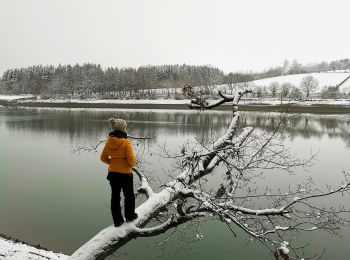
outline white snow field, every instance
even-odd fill
[[[20,243],[16,243],[10,240],[0,237],[0,259],[7,260],[62,260],[67,258],[67,256],[63,254],[58,253],[54,253],[54,252],[36,248],[25,244]]]
[[[319,92],[323,87],[327,87],[331,86],[335,87],[348,77],[350,76],[350,72],[323,72],[319,73],[315,73],[299,74],[282,76],[257,80],[249,82],[256,86],[269,86],[273,82],[277,82],[281,84],[288,83],[292,84],[296,87],[300,87],[300,84],[303,78],[307,76],[311,76],[315,78],[319,83],[319,89],[315,92]],[[350,78],[345,83],[340,86],[339,90],[341,93],[345,92],[349,93],[350,89]]]

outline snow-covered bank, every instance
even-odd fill
[[[173,109],[188,109],[189,99],[184,99],[180,100],[174,99],[142,100],[107,99],[51,99],[29,98],[22,98],[8,101],[0,99],[0,105],[6,106],[35,107],[46,107],[69,108],[107,108],[112,109],[116,108],[123,109],[162,109],[166,110]],[[241,111],[276,111],[281,109],[285,111],[303,113],[350,113],[350,99],[321,99],[303,100],[299,101],[295,100],[281,100],[277,98],[247,98],[241,100]],[[232,105],[230,102],[219,107],[220,110],[227,110],[231,109]],[[213,100],[208,100],[210,104]]]
[[[23,243],[19,243],[0,237],[0,259],[9,260],[62,260],[67,258],[67,256],[63,254],[57,253],[51,252],[53,251],[48,251],[30,246]]]
[[[128,100],[120,99],[38,99],[34,100],[26,100],[22,102],[47,103],[67,103],[88,104],[96,104],[94,103],[103,104],[165,104],[163,105],[170,104],[168,105],[177,104],[188,104],[189,101],[184,99],[183,100],[167,99],[146,100],[144,99],[126,99]]]
[[[129,105],[165,105],[181,105],[181,106],[189,104],[189,100],[187,99],[180,100],[170,99],[146,100],[114,100],[92,99],[31,99],[29,100],[20,100],[16,101],[16,104],[20,105],[31,104],[46,105],[64,104],[68,106],[76,104],[99,105],[125,105],[126,107]],[[289,104],[295,106],[311,106],[315,105],[346,106],[350,106],[350,99],[318,99],[297,101],[295,100],[282,100],[275,98],[248,98],[246,99],[242,99],[241,104],[244,105],[261,105],[272,106],[285,105]],[[215,100],[209,100],[208,99],[209,103]]]
[[[349,106],[350,109],[350,99],[320,99],[308,100],[298,101],[294,100],[290,101],[290,100],[268,99],[248,99],[242,101],[243,106],[244,105],[254,105],[252,104],[261,105],[268,105],[272,106],[285,105],[301,106],[315,106],[320,105],[325,106],[329,105],[330,106]]]
[[[0,95],[0,100],[9,101],[17,100],[22,99],[32,98],[35,96],[31,95]]]

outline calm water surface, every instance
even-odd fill
[[[144,169],[153,177],[156,186],[169,178],[174,162],[159,156],[165,144],[167,149],[172,152],[178,151],[180,144],[192,140],[209,141],[224,132],[231,118],[230,112],[206,112],[127,110],[34,109],[0,107],[0,233],[15,237],[33,244],[39,244],[53,250],[69,254],[99,231],[112,223],[109,209],[110,189],[106,178],[106,166],[99,162],[100,147],[97,153],[84,152],[74,156],[71,151],[78,145],[91,145],[104,138],[109,129],[106,119],[113,116],[124,117],[129,123],[129,133],[138,136],[153,136],[152,141],[133,143],[138,151],[139,159],[145,160]],[[273,172],[261,181],[261,186],[268,185],[275,188],[287,187],[311,176],[321,185],[336,183],[341,179],[343,170],[350,170],[350,115],[314,115],[306,114],[291,117],[286,125],[286,142],[300,158],[306,157],[313,152],[318,152],[316,164],[306,172],[298,169],[292,177],[283,173]],[[134,240],[120,250],[118,255],[109,259],[133,259],[137,260],[158,259],[273,259],[269,251],[256,242],[249,242],[248,238],[237,230],[238,237],[234,237],[222,223],[215,222],[205,223],[193,231],[188,231],[183,225],[165,249],[153,246],[165,239],[168,234],[152,238]],[[309,251],[326,249],[324,259],[350,259],[348,244],[350,237],[348,229],[344,229],[342,238],[334,237],[320,232],[307,234],[303,241],[310,241]],[[250,112],[241,114],[243,124],[272,131],[278,122],[279,115],[275,113],[258,113]],[[182,236],[194,237],[188,246],[180,245],[178,241],[182,240]],[[196,241],[195,236],[200,231],[204,237],[200,242]],[[337,203],[336,198],[331,198],[324,203]],[[349,200],[341,202],[350,205]]]

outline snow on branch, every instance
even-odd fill
[[[137,168],[133,168],[133,170],[138,176],[141,182],[141,186],[139,187],[137,191],[141,193],[145,193],[146,194],[148,198],[154,195],[154,193],[150,185],[149,184],[147,177]]]
[[[182,215],[176,214],[172,215],[169,219],[158,226],[153,227],[149,228],[135,228],[134,231],[137,236],[144,237],[153,236],[158,235],[165,232],[171,228],[177,227],[178,226],[190,220],[192,220],[199,217],[203,217],[206,215],[202,213],[191,213],[193,214],[188,214]]]
[[[225,103],[233,102],[233,107],[237,106],[242,96],[248,93],[252,93],[252,90],[247,88],[239,91],[234,95],[228,95],[224,94],[220,91],[218,92],[221,98],[221,99],[218,100],[211,103],[211,104],[205,99],[201,93],[197,94],[196,94],[194,90],[191,86],[187,84],[187,85],[184,86],[182,90],[185,97],[189,98],[191,102],[188,106],[192,109],[204,110],[208,109],[212,109],[221,105]]]

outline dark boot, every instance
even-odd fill
[[[137,219],[138,218],[138,214],[136,213],[134,213],[133,217],[129,219],[126,219],[127,222],[130,222]]]
[[[121,226],[124,222],[124,219],[123,219],[119,221],[114,221],[114,226],[117,227]]]

